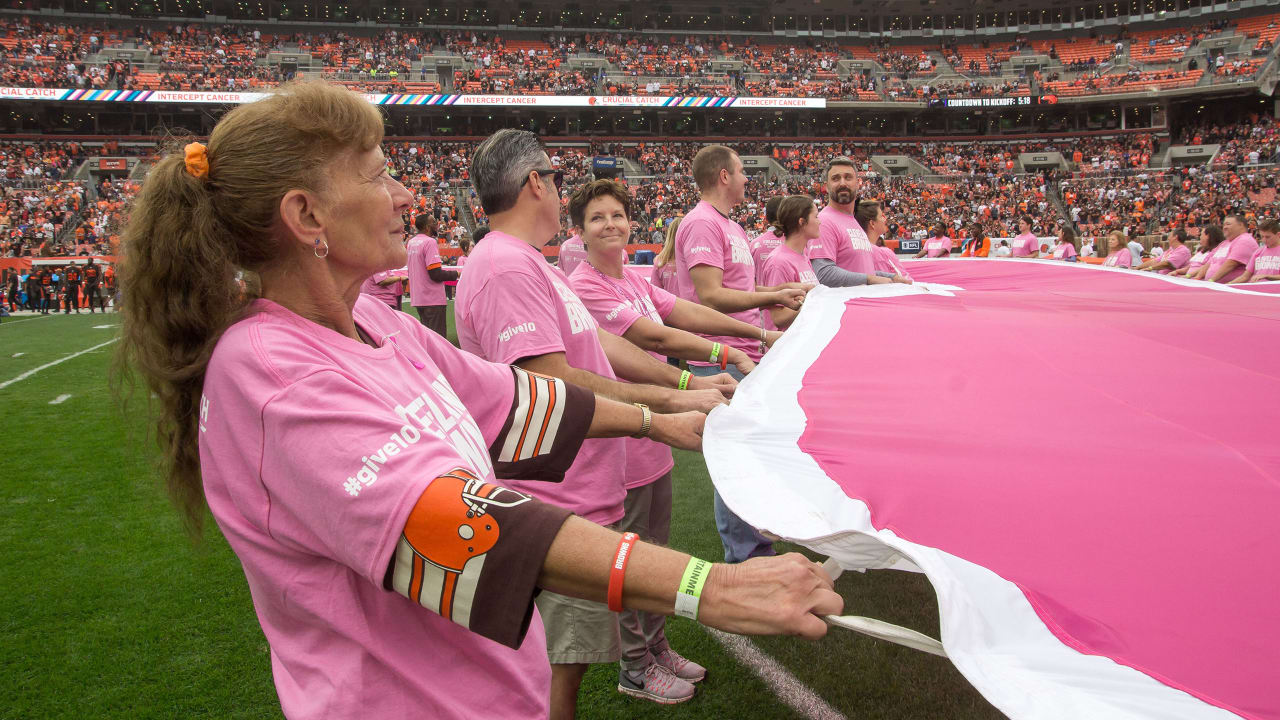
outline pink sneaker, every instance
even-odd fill
[[[650,664],[639,677],[634,679],[624,670],[620,670],[618,690],[624,694],[653,701],[660,704],[677,704],[689,700],[695,694],[695,687],[690,683],[676,676],[667,668],[654,662]]]
[[[656,663],[669,670],[677,677],[691,683],[696,683],[706,678],[706,669],[702,666],[681,656],[673,650],[668,648],[655,656]]]

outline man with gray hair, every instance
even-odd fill
[[[694,378],[680,391],[681,370],[656,359],[630,342],[600,329],[563,274],[549,264],[540,250],[561,230],[561,177],[533,132],[505,128],[478,146],[472,161],[472,180],[492,229],[470,255],[456,292],[455,315],[461,348],[493,362],[514,364],[532,372],[558,377],[612,399],[637,404],[646,418],[652,410],[673,415],[654,415],[647,437],[674,446],[690,446],[688,434],[700,419],[696,416],[726,401],[737,382],[726,374]],[[622,655],[617,616],[603,605],[544,591],[535,601],[545,626],[549,659],[552,667],[551,718],[573,718],[580,682],[590,663],[618,662]],[[621,437],[586,440],[562,483],[530,483],[514,487],[598,523],[624,532],[625,446]],[[687,701],[694,693],[692,682],[705,676],[705,669],[665,647],[639,649],[644,668],[620,671],[619,691],[665,704]]]

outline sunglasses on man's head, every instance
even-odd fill
[[[544,177],[549,175],[553,176],[553,183],[558,193],[563,185],[564,175],[563,171],[554,169],[541,169],[535,171],[540,176]],[[521,187],[528,183],[529,178],[527,175],[522,182]]]

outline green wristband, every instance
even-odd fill
[[[691,557],[677,591],[675,602],[675,614],[693,620],[697,620],[701,592],[706,581],[711,566],[710,562],[695,557]]]
[[[688,389],[688,384],[692,376],[691,372],[687,370],[682,371],[679,381],[678,389],[682,391]]]
[[[709,361],[713,363],[719,362],[719,357],[722,351],[722,344],[718,342],[713,342],[712,349],[710,356]]]

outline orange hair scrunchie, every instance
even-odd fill
[[[194,177],[198,179],[205,179],[209,171],[209,165],[206,146],[199,142],[187,144],[184,149],[185,157],[185,167],[187,172]]]

